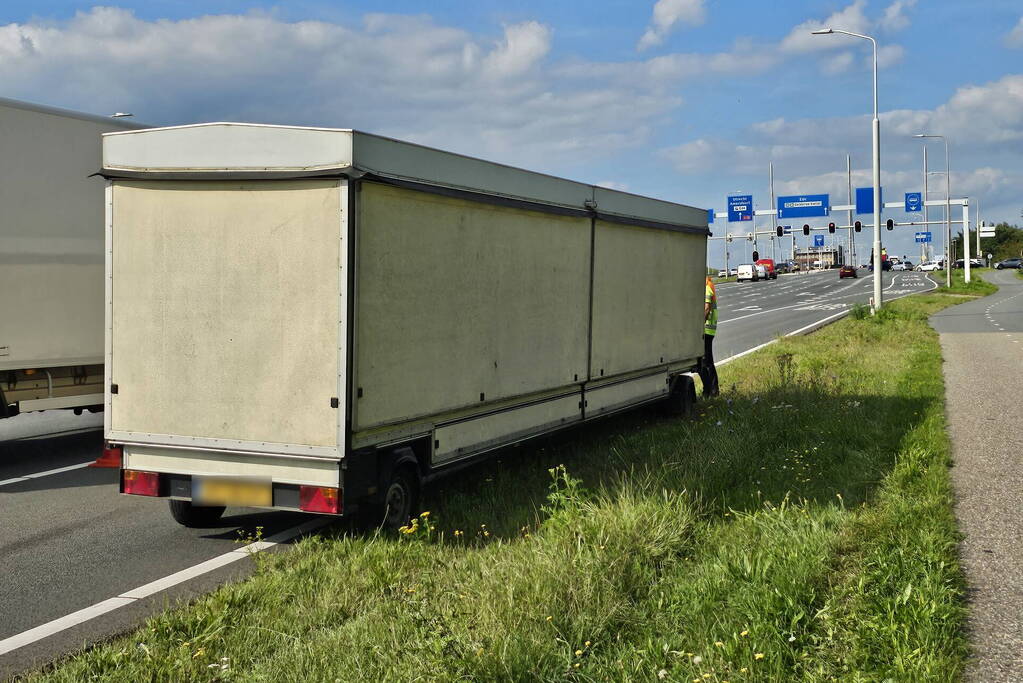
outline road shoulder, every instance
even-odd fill
[[[1008,278],[991,277],[1002,288],[996,295],[950,308],[932,316],[931,323],[939,333],[944,363],[947,421],[953,456],[952,478],[956,497],[955,511],[963,537],[960,553],[968,585],[969,616],[968,629],[974,655],[965,679],[979,681],[1023,681],[1023,543],[1019,523],[1019,493],[1023,485],[1023,441],[1019,436],[1019,425],[1023,423],[1023,404],[1017,399],[1023,384],[1023,333],[1003,331],[1013,317],[1023,317],[1019,306],[999,306],[1005,313],[1005,325],[992,322],[992,308],[1023,291],[1023,282],[1014,285]]]

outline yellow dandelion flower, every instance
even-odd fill
[[[749,632],[748,630],[743,630],[740,634],[741,637],[745,637],[748,636]]]
[[[581,664],[577,662],[573,666],[578,669],[579,667],[580,669]]]
[[[748,672],[748,668],[747,667],[743,667],[740,669],[740,673],[746,673]]]
[[[576,650],[575,652],[575,656],[578,656],[576,657],[582,656],[583,652],[582,650]]]
[[[724,643],[721,641],[717,641],[714,643],[716,647],[723,647]]]
[[[421,519],[422,518],[426,518],[430,516],[430,511],[425,511],[420,514]]]
[[[549,622],[552,621],[553,617],[551,616],[547,616],[545,620]]]
[[[703,676],[704,679],[707,679],[711,678],[711,674],[709,673],[704,673]]]
[[[762,653],[755,653],[754,657],[756,661],[757,660],[761,660],[764,658],[764,654]]]
[[[584,644],[586,646],[584,647],[589,647],[591,645],[591,641],[586,640]]]

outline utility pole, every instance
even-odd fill
[[[923,209],[925,228],[926,231],[930,231],[931,227],[929,223],[929,211],[927,207],[928,191],[928,150],[926,144],[923,147]],[[921,263],[927,260],[926,256],[928,243],[921,243]]]
[[[850,262],[855,266],[856,257],[855,246],[855,241],[853,225],[853,210],[850,208],[847,212],[847,218],[849,241],[849,253],[845,261]],[[851,169],[851,156],[847,154],[847,180],[848,202],[851,207],[853,203],[852,194]]]

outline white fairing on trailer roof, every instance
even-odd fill
[[[339,180],[266,181],[116,181],[113,186],[111,352],[110,381],[118,386],[118,393],[110,397],[110,434],[186,435],[192,438],[337,448],[338,408],[331,407],[331,398],[337,396],[340,205]]]
[[[108,169],[213,170],[279,170],[337,168],[350,165],[352,157],[352,137],[350,131],[310,128],[265,126],[250,124],[218,123],[155,129],[143,138],[132,132],[112,134],[105,137],[103,149],[103,166]]]

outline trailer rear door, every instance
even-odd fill
[[[115,181],[111,190],[108,367],[110,385],[108,438],[127,441],[338,457],[339,414],[343,411],[341,344],[341,233],[342,181],[329,180],[196,181]]]

